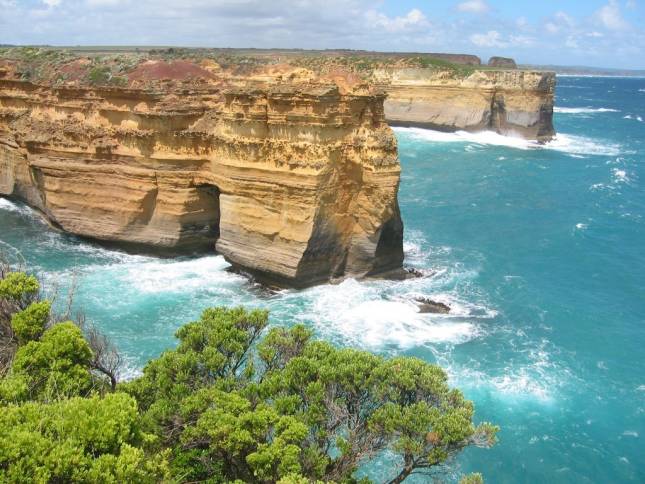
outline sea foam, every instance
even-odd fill
[[[116,265],[110,268],[114,276],[123,282],[132,285],[139,293],[183,293],[193,291],[207,291],[218,288],[224,285],[238,285],[247,281],[244,277],[226,271],[230,266],[221,255],[210,255],[201,257],[177,259],[140,258]]]
[[[583,114],[604,113],[613,112],[611,113],[621,112],[615,109],[609,108],[589,108],[591,107],[580,108],[558,107],[554,107],[554,112],[564,114]]]
[[[316,330],[324,336],[349,345],[377,350],[404,349],[435,343],[450,344],[460,344],[476,338],[479,334],[477,326],[471,322],[459,320],[455,321],[442,315],[420,314],[415,304],[402,298],[387,297],[386,289],[393,284],[385,281],[361,282],[352,279],[348,279],[339,284],[318,286],[305,291],[298,296],[305,299],[306,307],[299,315],[300,319],[312,321]]]
[[[399,134],[416,140],[434,143],[474,143],[482,145],[502,146],[524,150],[552,150],[574,155],[590,155],[617,156],[622,153],[620,145],[604,142],[581,136],[559,133],[550,141],[543,144],[517,137],[502,135],[491,131],[473,132],[460,131],[449,133],[418,128],[405,128],[395,127],[395,132]]]
[[[0,197],[0,210],[4,210],[6,211],[19,213],[23,215],[32,215],[34,211],[27,206],[17,203],[5,198]]]

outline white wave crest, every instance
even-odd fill
[[[626,170],[616,168],[612,169],[613,177],[614,182],[619,183],[629,183],[631,180]]]
[[[466,366],[456,366],[447,361],[439,363],[446,367],[451,380],[458,387],[486,393],[491,397],[509,402],[528,401],[547,405],[555,402],[559,390],[565,381],[576,378],[570,371],[557,365],[551,361],[549,352],[542,348],[535,348],[527,352],[528,361],[522,363],[509,365],[492,374],[488,371],[477,370],[478,362],[473,362]]]
[[[138,256],[140,258],[111,267],[115,276],[124,282],[130,284],[141,293],[181,293],[193,291],[207,291],[211,288],[234,283],[238,284],[245,281],[244,277],[225,271],[230,266],[221,255],[207,256],[180,260],[170,259],[145,258]]]
[[[445,132],[419,128],[410,128],[394,127],[394,132],[406,135],[419,140],[431,142],[460,142],[475,143],[485,145],[505,146],[522,149],[528,149],[537,144],[519,137],[505,136],[492,131],[469,132],[465,131]]]
[[[530,398],[545,402],[551,401],[552,397],[547,386],[539,381],[537,378],[533,378],[524,372],[518,375],[507,375],[496,377],[491,379],[491,384],[503,395],[519,398]]]
[[[479,329],[471,322],[451,320],[440,315],[421,314],[414,303],[401,298],[393,299],[384,298],[383,290],[386,286],[379,282],[368,283],[349,279],[337,285],[325,285],[315,287],[301,293],[309,302],[308,306],[298,317],[311,321],[317,330],[325,336],[334,339],[342,338],[343,343],[371,349],[406,349],[432,343],[459,344],[472,340],[479,335]]]
[[[615,109],[609,108],[591,108],[587,107],[583,108],[554,107],[554,112],[564,114],[585,114],[614,112],[621,112]]]
[[[459,131],[451,133],[437,131],[418,128],[406,128],[394,127],[396,133],[418,140],[437,143],[451,142],[456,143],[474,143],[482,145],[502,146],[524,150],[553,150],[575,155],[589,155],[618,156],[621,152],[621,145],[610,143],[581,136],[559,133],[549,142],[542,144],[538,142],[517,137],[502,135],[491,131],[473,132]]]
[[[562,133],[558,133],[553,140],[543,145],[544,149],[548,149],[578,155],[590,155],[613,156],[617,156],[621,154],[621,145],[605,142],[601,142],[588,138],[582,136],[570,135]]]
[[[21,204],[16,203],[8,199],[0,197],[0,210],[4,210],[6,211],[19,213],[25,215],[32,214],[33,210],[26,206]]]

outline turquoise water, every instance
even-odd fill
[[[274,324],[308,323],[323,338],[384,353],[415,355],[444,365],[452,379],[477,405],[477,418],[501,425],[500,442],[493,450],[470,449],[454,464],[453,473],[481,470],[489,482],[645,482],[645,123],[645,79],[559,78],[556,120],[557,139],[546,147],[490,134],[446,134],[414,129],[397,129],[403,170],[400,198],[406,233],[406,263],[427,272],[426,278],[394,283],[346,281],[338,285],[271,294],[226,271],[227,263],[219,256],[172,260],[119,253],[52,231],[27,208],[0,198],[0,246],[18,258],[18,253],[45,278],[49,290],[78,278],[76,305],[113,338],[127,358],[129,374],[134,374],[147,360],[172,344],[176,327],[196,317],[203,308],[220,304],[268,307]],[[425,295],[453,306],[452,315],[419,315],[409,300],[416,295]],[[371,472],[378,477],[385,470],[375,464]]]

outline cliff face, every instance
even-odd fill
[[[420,68],[378,69],[373,73],[374,81],[385,87],[388,93],[385,108],[386,119],[393,126],[421,127],[445,131],[465,130],[470,131],[492,130],[505,135],[514,135],[540,141],[549,141],[555,134],[552,121],[555,84],[555,74],[548,72],[509,70],[477,70],[466,76],[456,76],[446,72]]]
[[[211,248],[224,255],[232,264],[269,282],[293,286],[304,286],[344,276],[364,276],[399,269],[403,261],[402,228],[397,199],[400,169],[395,138],[384,119],[383,95],[366,90],[342,91],[331,83],[266,83],[230,82],[225,86],[212,83],[195,88],[185,85],[155,89],[56,87],[0,78],[0,194],[18,198],[41,210],[51,222],[68,232],[97,239],[183,250]]]

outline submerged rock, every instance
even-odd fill
[[[419,313],[428,313],[447,314],[451,311],[451,307],[441,302],[435,301],[425,297],[416,297],[414,299],[420,309]]]

